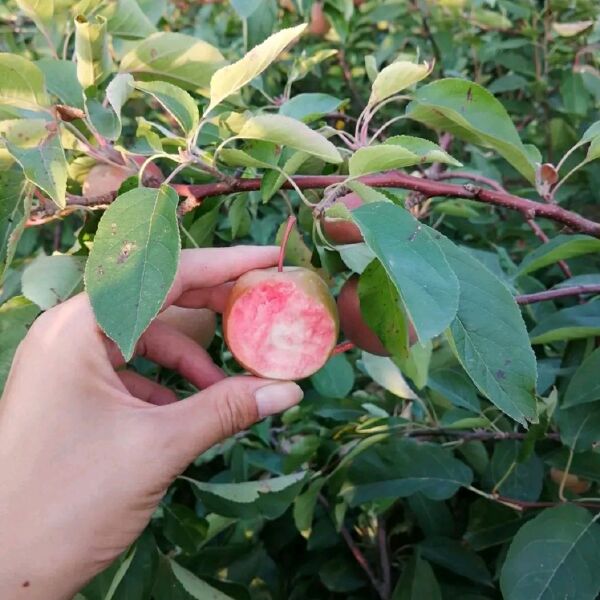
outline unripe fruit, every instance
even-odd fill
[[[589,481],[581,479],[577,476],[572,474],[568,474],[565,483],[565,489],[575,494],[581,494],[586,492],[590,489],[591,485]],[[551,468],[550,473],[551,479],[558,485],[560,485],[564,476],[564,471],[556,468]]]
[[[158,318],[191,338],[204,348],[208,348],[212,342],[216,331],[216,316],[214,311],[205,308],[201,309],[189,308],[174,306],[170,306],[168,309],[161,313]]]
[[[337,245],[358,243],[363,241],[363,237],[358,227],[355,223],[348,219],[341,217],[328,216],[326,211],[322,221],[322,231],[330,242]],[[337,199],[335,204],[342,204],[350,211],[354,210],[362,205],[363,201],[358,194],[351,192]]]
[[[82,192],[85,197],[92,197],[99,196],[116,192],[127,178],[137,174],[138,170],[126,165],[121,166],[103,163],[98,163],[91,168],[82,186]],[[144,181],[152,180],[164,181],[164,176],[160,168],[151,162],[146,168],[144,172]],[[133,159],[137,165],[141,167],[146,158],[142,156],[134,156]]]
[[[358,293],[358,276],[352,276],[343,286],[338,297],[337,303],[339,315],[341,331],[346,338],[355,344],[355,346],[372,354],[383,356],[390,356],[390,352],[385,347],[379,338],[372,329],[368,326],[363,317],[360,308],[360,301]],[[409,345],[414,344],[417,340],[416,334],[411,323],[409,323]]]
[[[319,1],[315,1],[311,7],[310,24],[309,31],[314,35],[320,37],[324,37],[330,29],[331,25],[324,11],[323,3]]]
[[[229,296],[223,319],[224,336],[227,344],[233,355],[242,366],[255,375],[271,379],[296,380],[310,376],[322,367],[330,356],[338,337],[339,330],[337,308],[326,284],[313,270],[297,267],[286,267],[280,272],[276,268],[250,271],[239,278]]]

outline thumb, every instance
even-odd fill
[[[161,426],[170,428],[172,449],[185,456],[188,462],[215,444],[236,433],[246,429],[258,420],[283,411],[297,404],[303,398],[303,393],[297,383],[267,380],[255,377],[240,376],[227,378],[186,399],[160,408],[164,413]]]

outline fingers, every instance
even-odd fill
[[[174,392],[159,384],[146,378],[139,374],[132,371],[120,371],[117,375],[131,395],[146,402],[157,405],[163,405],[170,404],[178,400]]]
[[[208,353],[192,339],[177,329],[157,319],[149,327],[143,334],[136,347],[136,356],[144,357],[162,366],[176,371],[200,390],[209,387],[222,379],[226,376],[221,369],[215,365]],[[114,368],[124,365],[124,359],[115,345],[111,343],[109,355]]]
[[[181,253],[180,263],[174,284],[167,297],[166,306],[174,303],[183,293],[202,288],[213,287],[234,280],[247,271],[275,266],[278,260],[279,248],[275,246],[236,246],[227,248],[209,248],[185,250]]]
[[[216,316],[214,311],[206,308],[184,308],[177,306],[171,306],[161,313],[158,317],[159,320],[178,330],[191,338],[204,348],[208,347],[214,338],[216,327]]]
[[[233,287],[233,283],[226,283],[219,286],[208,288],[200,288],[183,293],[179,298],[175,300],[174,305],[181,307],[189,307],[196,308],[205,307],[220,313],[224,312],[228,297]]]
[[[199,454],[233,434],[246,429],[259,419],[288,409],[295,405],[302,399],[303,393],[300,387],[294,383],[266,380],[254,377],[239,376],[227,378],[185,400],[161,408],[156,414],[161,423],[163,433],[169,436],[169,446],[176,454],[176,459],[181,461],[177,468],[182,470]]]

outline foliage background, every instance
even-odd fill
[[[397,185],[382,188],[389,218],[378,218],[367,210],[356,218],[368,242],[335,253],[315,232],[312,215],[295,190],[277,191],[277,165],[292,175],[333,175],[349,168],[321,160],[310,151],[294,172],[286,161],[299,153],[276,151],[271,137],[231,144],[246,155],[221,153],[221,173],[209,170],[217,147],[251,114],[274,114],[289,97],[300,99],[286,109],[340,146],[366,105],[377,73],[395,60],[436,62],[429,79],[406,92],[425,101],[424,83],[450,78],[474,81],[495,94],[509,114],[494,121],[494,106],[484,98],[465,131],[431,116],[392,123],[383,135],[416,135],[441,145],[462,167],[445,160],[431,164],[393,163],[424,179],[503,189],[543,204],[555,204],[593,220],[600,220],[600,125],[600,23],[597,2],[508,0],[368,1],[327,0],[323,8],[332,26],[325,37],[309,33],[215,113],[198,136],[199,162],[191,165],[189,152],[197,121],[194,106],[207,110],[211,74],[276,32],[315,18],[310,0],[284,8],[272,0],[220,3],[155,0],[6,2],[0,6],[0,168],[0,269],[0,380],[3,384],[15,348],[36,315],[82,289],[82,276],[103,209],[114,199],[86,193],[85,180],[99,155],[113,159],[116,150],[152,157],[167,175],[177,160],[185,165],[173,178],[183,199],[189,194],[188,184],[211,185],[219,177],[262,177],[260,190],[207,197],[201,204],[187,197],[187,212],[175,221],[175,201],[164,200],[185,247],[272,242],[290,210],[298,215],[301,233],[292,237],[288,260],[324,269],[336,291],[351,270],[360,271],[375,254],[383,265],[407,250],[393,245],[402,226],[413,227],[407,211],[469,252],[452,260],[454,246],[442,246],[462,285],[471,284],[467,315],[488,323],[473,372],[507,352],[517,363],[505,370],[519,409],[509,417],[451,349],[459,334],[427,336],[405,356],[402,348],[388,360],[354,350],[331,359],[323,370],[304,383],[306,401],[277,419],[268,419],[201,456],[171,488],[144,534],[125,556],[82,591],[78,600],[137,599],[455,598],[468,599],[595,598],[600,590],[600,527],[598,523],[600,468],[600,390],[598,384],[600,320],[598,239],[567,229],[564,224],[481,202],[471,186],[462,200],[449,194],[423,196]],[[578,285],[592,286],[587,293],[521,306],[537,362],[536,390],[524,390],[517,373],[529,379],[530,348],[508,292],[521,295]],[[150,69],[142,46],[155,31],[186,33],[181,49],[168,37],[166,60]],[[172,387],[183,397],[193,390],[177,375],[135,358],[133,368]],[[413,269],[396,275],[371,273],[375,288],[420,277],[417,258]],[[373,120],[374,129],[404,114],[406,102],[388,103]],[[238,371],[218,332],[209,351],[230,372]],[[518,141],[503,145],[512,132],[504,119],[510,117],[523,143],[542,150],[534,159]],[[145,214],[136,176],[122,185],[140,205],[139,220]],[[26,103],[27,94],[6,69],[25,73],[35,99]],[[473,134],[475,122],[501,124],[488,138]],[[73,113],[50,117],[46,108],[61,103]],[[44,74],[39,89],[28,65],[34,60]],[[136,91],[127,88],[131,80],[114,78],[118,72],[135,74]],[[386,317],[406,322],[405,312],[395,307]],[[154,86],[165,80],[192,95]],[[122,347],[135,342],[138,332],[126,330]],[[386,298],[381,291],[370,310],[377,314]],[[323,192],[307,189],[306,199],[318,203]],[[98,24],[98,31],[74,32],[86,22]],[[436,299],[442,314],[451,302],[444,294]],[[445,83],[436,107],[446,103],[450,89]],[[422,327],[439,325],[432,315],[423,317]],[[97,314],[119,310],[96,302]],[[533,180],[522,175],[532,164],[537,169]],[[525,428],[530,407],[539,418]],[[564,472],[580,478],[578,489]]]

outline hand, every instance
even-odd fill
[[[87,294],[81,294],[39,316],[18,349],[0,405],[0,599],[56,600],[70,598],[91,578],[111,563],[143,530],[171,482],[203,451],[259,419],[299,403],[303,393],[296,384],[242,376],[227,378],[202,348],[186,335],[158,318],[149,326],[137,345],[136,354],[175,370],[202,391],[178,402],[173,392],[129,370],[114,371],[124,363],[119,350],[98,329]],[[277,263],[278,248],[245,246],[225,249],[188,250],[182,253],[179,270],[165,304],[222,311],[233,280],[250,269],[271,267]]]

